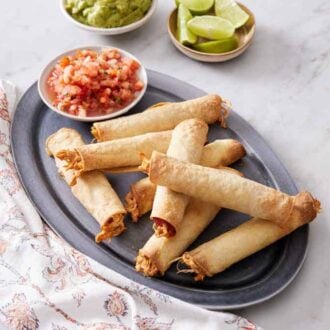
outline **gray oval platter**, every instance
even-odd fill
[[[90,124],[70,120],[51,111],[43,104],[38,94],[37,84],[33,84],[20,100],[12,122],[12,151],[21,181],[28,195],[43,219],[62,237],[77,249],[106,266],[137,282],[185,301],[215,310],[222,310],[240,308],[265,301],[283,290],[295,278],[303,263],[306,252],[308,236],[308,226],[304,226],[276,243],[244,260],[218,275],[201,282],[195,282],[190,274],[177,274],[174,264],[163,278],[146,278],[134,270],[134,260],[138,251],[152,234],[152,225],[147,216],[134,225],[127,216],[126,222],[127,230],[120,236],[115,238],[110,242],[96,244],[93,239],[99,228],[96,222],[73,196],[69,188],[59,176],[53,159],[46,154],[44,147],[46,137],[63,127],[71,127],[77,129],[83,136],[87,144],[91,141]],[[276,188],[290,194],[297,194],[297,188],[281,162],[255,130],[233,111],[228,121],[228,129],[222,129],[217,125],[210,126],[209,141],[219,138],[233,138],[243,142],[248,155],[234,166],[244,173],[246,177]],[[165,75],[148,70],[149,85],[146,94],[140,102],[130,113],[136,113],[155,103],[162,101],[177,101],[199,97],[206,93],[185,83]],[[197,246],[234,227],[248,219],[248,216],[224,209],[191,247]],[[141,178],[142,174],[130,173],[131,174],[109,175],[109,179],[122,200],[127,192],[130,184]]]

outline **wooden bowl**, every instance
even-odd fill
[[[178,8],[174,9],[170,15],[168,21],[168,32],[173,43],[177,49],[187,56],[191,58],[199,61],[208,62],[224,62],[235,58],[240,55],[251,45],[255,30],[256,27],[255,18],[252,12],[245,6],[239,3],[237,4],[250,16],[247,22],[241,27],[235,31],[235,35],[237,36],[239,43],[237,48],[231,51],[223,53],[206,53],[195,50],[187,46],[182,45],[177,39],[177,16]]]

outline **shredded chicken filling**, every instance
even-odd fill
[[[137,202],[132,192],[130,192],[126,195],[125,199],[126,203],[126,209],[130,214],[133,222],[137,222],[140,216],[141,216],[138,207]]]
[[[181,258],[180,261],[187,265],[190,269],[185,269],[178,271],[184,273],[189,273],[193,272],[197,274],[194,277],[195,281],[200,281],[204,280],[204,279],[207,274],[207,273],[203,268],[202,266],[197,263],[196,262],[189,253],[184,253]]]
[[[113,237],[120,235],[126,228],[123,221],[125,215],[121,214],[117,214],[110,218],[101,228],[101,232],[96,235],[95,239],[96,243],[100,243],[102,241],[107,239],[111,239]]]
[[[135,267],[137,271],[142,273],[146,276],[155,277],[153,276],[161,275],[161,273],[160,271],[152,260],[148,257],[140,252],[136,259],[136,265]]]

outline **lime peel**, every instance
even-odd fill
[[[178,7],[180,3],[182,4],[194,14],[198,15],[200,14],[204,14],[210,11],[210,10],[214,5],[214,0],[176,0],[176,3]]]
[[[218,16],[228,20],[233,24],[236,29],[244,25],[248,20],[250,16],[233,0],[215,0],[215,10],[216,16]]]
[[[232,23],[229,21],[220,17],[214,16],[204,15],[206,16],[199,16],[195,17],[188,21],[188,29],[198,36],[206,38],[212,40],[218,40],[231,37],[234,33],[235,29]]]
[[[232,37],[220,40],[204,42],[193,45],[193,49],[206,53],[216,54],[229,52],[237,48],[238,46],[238,42],[237,38],[234,36]]]
[[[180,43],[184,45],[188,45],[195,44],[197,41],[197,36],[192,32],[188,29],[187,25],[188,21],[192,19],[192,16],[190,12],[183,4],[179,4],[177,20],[177,37]]]

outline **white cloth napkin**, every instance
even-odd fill
[[[260,328],[244,318],[227,313],[207,311],[140,285],[95,262],[70,246],[54,234],[48,226],[43,223],[27,197],[17,177],[10,151],[10,141],[9,136],[10,118],[14,111],[16,100],[15,87],[8,82],[0,80],[0,247],[0,323],[1,329],[29,330],[42,329],[62,330],[85,329],[105,330],[112,329],[132,329],[149,330],[192,329],[255,330]]]

